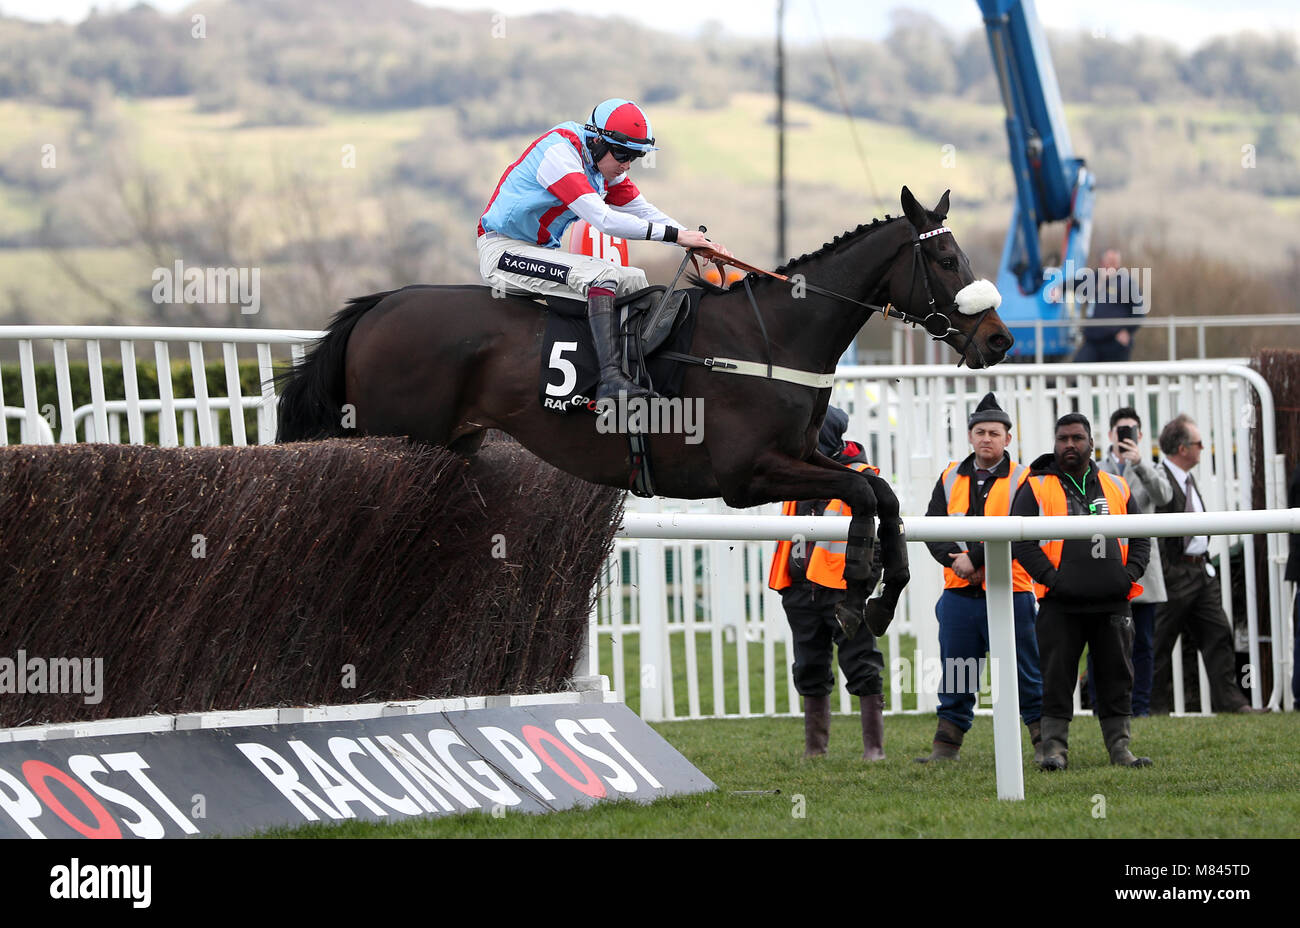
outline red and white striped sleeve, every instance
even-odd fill
[[[547,149],[542,158],[537,171],[536,181],[579,217],[605,234],[633,240],[665,240],[670,224],[674,227],[671,240],[675,239],[676,224],[655,209],[658,218],[637,215],[625,209],[615,211],[608,202],[600,197],[587,179],[579,154],[570,144],[556,144]],[[640,195],[625,177],[624,182],[630,186],[634,198]],[[621,186],[616,184],[606,196],[614,196],[612,191]],[[627,191],[620,191],[619,195],[625,195]]]
[[[606,196],[606,203],[615,210],[628,213],[651,222],[683,228],[681,224],[649,202],[626,174],[625,174],[622,180],[609,186]]]

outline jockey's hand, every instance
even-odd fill
[[[732,253],[723,246],[712,241],[703,233],[696,230],[687,230],[683,229],[678,232],[676,243],[686,248],[706,248],[717,252],[727,257],[733,257]]]

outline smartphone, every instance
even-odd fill
[[[1135,427],[1128,425],[1122,425],[1117,428],[1117,439],[1122,442],[1127,441],[1136,443]]]

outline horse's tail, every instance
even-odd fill
[[[314,345],[301,363],[276,375],[277,386],[283,383],[283,389],[279,390],[277,442],[309,441],[341,436],[348,433],[343,424],[342,408],[345,399],[344,366],[346,348],[352,331],[360,317],[396,290],[349,299],[347,305],[333,317],[324,336]]]

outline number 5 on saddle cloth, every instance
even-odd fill
[[[696,322],[701,289],[691,288],[673,291],[666,301],[661,299],[667,288],[655,285],[620,298],[615,305],[621,334],[621,367],[629,379],[666,397],[678,394],[686,365],[679,361],[656,357],[663,352],[685,352],[689,349]],[[594,394],[599,381],[599,368],[584,300],[546,296],[548,311],[540,361],[539,395],[543,408],[563,415],[579,409],[595,413]]]

